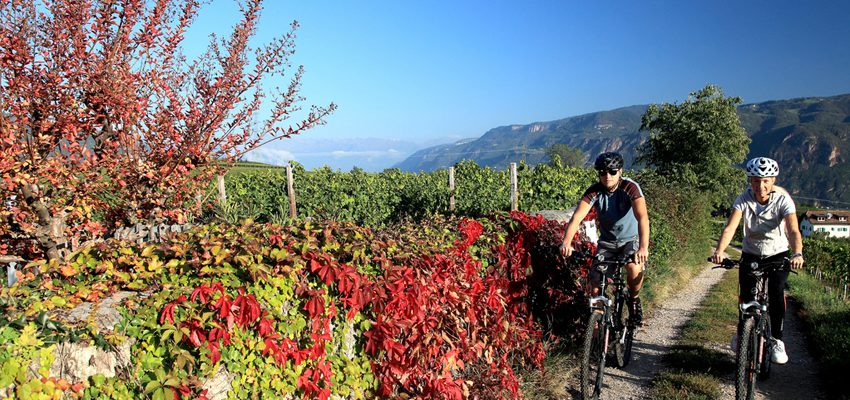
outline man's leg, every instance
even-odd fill
[[[632,263],[626,265],[627,277],[627,282],[629,286],[630,292],[630,296],[633,298],[637,298],[641,289],[643,281],[643,264],[638,264]]]
[[[627,277],[627,281],[630,291],[630,299],[628,299],[627,305],[629,309],[630,316],[636,324],[640,325],[642,322],[642,308],[639,294],[643,281],[643,264],[638,264],[632,263],[626,265]]]

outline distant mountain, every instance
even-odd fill
[[[349,171],[355,166],[367,172],[380,172],[405,159],[418,150],[438,144],[452,142],[458,140],[460,136],[446,136],[419,143],[403,140],[375,138],[341,138],[315,139],[305,135],[272,142],[247,154],[244,160],[276,165],[284,165],[291,160],[301,163],[307,170],[316,169],[327,166],[334,170]]]
[[[648,107],[644,105],[627,107],[577,116],[549,122],[540,122],[527,125],[511,125],[492,129],[476,140],[465,140],[449,145],[441,145],[418,151],[394,167],[415,173],[421,171],[429,172],[442,168],[446,168],[464,159],[473,160],[480,165],[501,169],[507,168],[508,164],[522,160],[531,165],[548,161],[544,151],[556,143],[561,143],[584,150],[586,162],[590,155],[608,151],[621,151],[629,164],[634,155],[634,147],[647,139],[649,135],[645,132],[638,132],[641,116]]]
[[[764,156],[775,158],[783,169],[779,184],[787,188],[804,202],[813,202],[820,199],[850,203],[848,188],[850,144],[850,99],[849,95],[773,101],[738,106],[738,113],[744,128],[753,141],[750,145],[749,157]],[[448,145],[436,146],[418,151],[395,166],[405,171],[428,172],[451,166],[464,159],[472,160],[482,166],[504,169],[512,162],[523,160],[530,165],[548,161],[544,151],[557,142],[584,150],[585,161],[589,163],[591,157],[606,151],[617,151],[624,155],[629,167],[635,155],[634,147],[648,139],[648,132],[638,132],[641,117],[648,105],[637,105],[618,109],[587,114],[554,121],[494,128],[478,139],[461,141]]]

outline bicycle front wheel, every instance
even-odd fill
[[[580,377],[581,381],[581,391],[583,399],[588,400],[597,400],[601,394],[601,390],[606,356],[605,351],[605,338],[607,335],[607,326],[604,322],[604,315],[600,312],[593,311],[590,316],[585,334],[583,353]]]
[[[750,400],[754,399],[755,385],[756,364],[758,355],[758,348],[759,344],[756,337],[755,326],[755,322],[753,318],[747,318],[743,322],[739,336],[740,340],[736,362],[737,366],[736,395],[736,400]]]
[[[765,313],[762,333],[759,336],[762,347],[762,352],[760,370],[759,379],[764,380],[768,379],[770,375],[771,362],[773,351],[773,342],[770,338],[772,337],[771,324],[769,314]]]

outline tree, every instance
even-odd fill
[[[564,144],[556,143],[544,152],[549,156],[549,164],[554,167],[560,166],[569,167],[577,167],[583,165],[583,153],[581,149],[573,148]],[[557,156],[560,162],[555,158]]]
[[[690,93],[689,99],[681,104],[664,103],[660,106],[652,104],[642,117],[640,131],[649,130],[652,136],[642,145],[637,146],[636,162],[655,168],[655,172],[666,181],[702,190],[710,194],[716,205],[730,194],[737,194],[745,180],[744,171],[733,166],[745,160],[750,140],[740,123],[735,106],[742,103],[740,97],[726,97],[720,87],[708,85],[700,91]]]
[[[86,241],[107,235],[117,227],[142,222],[183,223],[199,213],[199,205],[215,176],[222,174],[247,152],[272,140],[287,138],[320,124],[337,106],[312,107],[287,128],[282,124],[301,110],[300,84],[304,67],[296,68],[284,90],[263,88],[263,82],[282,75],[290,66],[289,57],[293,52],[297,20],[284,35],[253,50],[250,41],[257,32],[262,0],[240,1],[241,19],[225,39],[212,35],[206,52],[189,63],[181,48],[186,30],[190,28],[201,5],[195,0],[95,0],[84,2],[72,0],[4,0],[0,2],[0,197],[7,202],[0,212],[0,256],[6,260],[42,258],[60,260],[62,244],[73,238]]]

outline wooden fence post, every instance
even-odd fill
[[[451,195],[449,201],[449,211],[453,214],[455,210],[455,187],[454,170],[453,166],[449,168],[449,188]]]
[[[219,195],[219,201],[222,207],[226,206],[226,198],[227,198],[225,189],[224,178],[222,175],[218,175],[217,178],[218,189]]]
[[[510,176],[511,184],[510,191],[511,207],[511,211],[516,211],[517,209],[518,198],[517,179],[517,173],[516,169],[517,165],[516,163],[510,163]]]
[[[291,165],[286,165],[287,187],[287,193],[289,198],[289,202],[290,216],[293,220],[297,217],[296,209],[296,205],[295,194],[293,184],[293,174]]]

